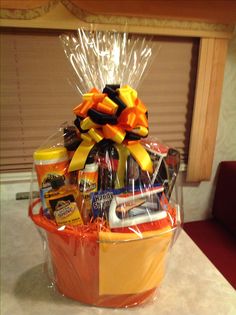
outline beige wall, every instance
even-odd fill
[[[230,42],[225,71],[223,90],[219,120],[216,144],[211,181],[207,182],[203,182],[197,186],[192,186],[188,185],[184,187],[183,193],[184,197],[184,205],[185,221],[193,221],[202,219],[207,217],[211,214],[212,199],[214,194],[216,174],[217,168],[219,163],[224,160],[236,160],[236,30],[235,28],[234,36]]]

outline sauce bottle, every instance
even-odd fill
[[[117,151],[113,145],[108,145],[106,146],[101,148],[99,152],[99,160],[98,158],[99,166],[99,190],[107,190],[114,189],[117,177],[117,172],[119,160],[118,152]]]
[[[91,218],[92,214],[92,210],[91,193],[96,192],[98,187],[98,166],[96,162],[95,161],[93,156],[89,156],[87,159],[84,169],[79,171],[78,173],[78,177],[79,199],[79,208],[82,215],[83,220],[85,224],[89,222]]]

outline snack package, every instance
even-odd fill
[[[181,228],[182,208],[178,185],[176,181],[180,164],[180,155],[178,151],[149,136],[147,107],[138,96],[137,87],[150,63],[154,50],[151,38],[112,31],[87,31],[79,28],[77,36],[62,35],[61,39],[66,55],[75,73],[74,84],[83,98],[73,109],[75,119],[73,123],[66,123],[38,149],[34,153],[35,169],[40,196],[40,200],[31,200],[29,210],[30,217],[43,233],[47,251],[47,260],[52,282],[61,294],[87,304],[108,307],[127,307],[141,304],[155,296],[164,276],[167,256]]]

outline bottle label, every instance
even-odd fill
[[[83,224],[83,223],[80,212],[75,201],[75,197],[71,194],[69,195],[64,196],[57,198],[49,199],[48,201],[52,211],[55,218],[56,223],[59,225],[68,225],[68,224],[72,225],[76,225]]]
[[[43,165],[37,164],[35,165],[35,169],[37,174],[38,182],[40,190],[40,196],[43,208],[44,215],[48,217],[49,210],[46,205],[45,199],[45,195],[51,188],[51,181],[57,177],[60,176],[64,176],[65,178],[65,182],[68,182],[68,173],[67,175],[68,162],[66,161],[56,163],[52,164],[47,164]]]
[[[45,188],[41,188],[40,191],[40,197],[43,209],[43,212],[44,216],[48,217],[49,219],[50,217],[50,212],[47,206],[45,196],[47,192],[51,190],[51,186],[49,186]]]
[[[99,217],[106,218],[107,220],[111,202],[113,198],[113,195],[117,195],[125,191],[124,187],[120,189],[112,189],[104,191],[100,191],[92,194],[92,210],[93,216],[94,218]]]
[[[98,191],[97,190],[98,172],[89,172],[79,171],[78,180],[79,192],[83,194],[89,194],[92,192]]]
[[[39,165],[35,165],[39,186],[40,188],[44,188],[51,187],[51,180],[58,176],[66,176],[67,174],[68,162],[66,161],[62,161],[64,162],[60,162],[52,164]]]
[[[90,195],[95,192],[97,191],[98,173],[97,171],[91,172],[87,172],[83,170],[82,170],[78,172],[78,177],[79,197],[79,203],[78,201],[80,211],[81,211],[84,223],[88,223],[90,220],[92,212],[91,200]]]

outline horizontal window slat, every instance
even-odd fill
[[[28,163],[24,164],[20,163],[22,164],[11,164],[1,165],[1,172],[5,173],[14,172],[23,172],[32,171],[32,163]]]
[[[32,164],[33,158],[30,156],[19,155],[15,156],[10,156],[5,158],[1,158],[1,165],[12,165],[16,164],[20,165],[21,164]]]
[[[32,119],[24,120],[24,126],[25,130],[27,130],[33,128],[40,130],[42,127],[43,126],[48,128],[51,129],[53,128],[55,131],[58,130],[61,125],[65,122],[67,122],[65,120],[57,119],[58,120],[46,119],[38,119],[38,120],[34,118],[35,119]],[[0,131],[1,129],[2,133],[4,130],[8,130],[9,131],[13,128],[21,128],[23,122],[21,121],[16,121],[12,120],[10,121],[4,120],[2,123]],[[72,116],[74,121],[74,119],[75,117]],[[69,122],[71,121],[67,120],[69,124]]]

